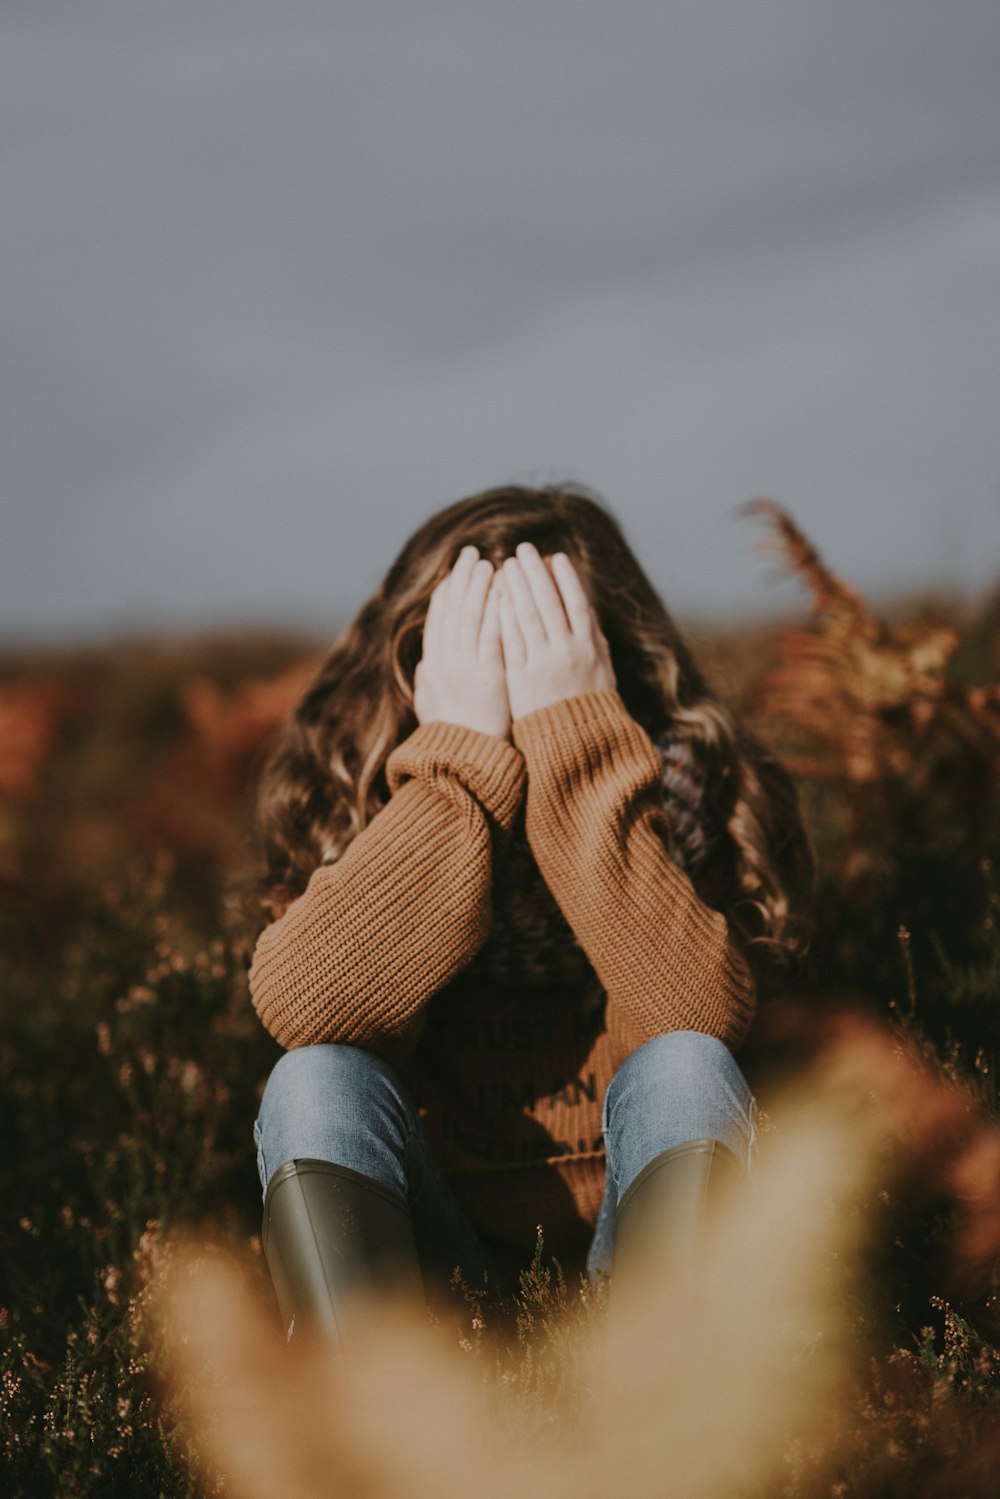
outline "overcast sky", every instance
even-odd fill
[[[998,0],[501,0],[4,0],[0,25],[0,235],[3,518],[0,630],[8,638],[98,634],[125,628],[259,622],[339,626],[374,588],[411,530],[439,506],[507,480],[579,479],[604,494],[652,578],[678,613],[769,611],[800,596],[774,582],[735,506],[761,492],[783,501],[837,569],[876,594],[936,581],[978,589],[1000,574],[1000,11]]]

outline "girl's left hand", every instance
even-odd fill
[[[511,717],[515,721],[536,709],[587,691],[617,687],[609,645],[571,560],[563,553],[557,553],[546,563],[531,542],[519,543],[515,557],[506,558],[493,583],[499,590],[501,636]]]

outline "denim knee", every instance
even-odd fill
[[[376,1179],[406,1198],[406,1158],[416,1121],[414,1108],[393,1069],[377,1055],[353,1046],[324,1043],[290,1050],[279,1059],[268,1080],[254,1129],[262,1188],[281,1164],[296,1158],[315,1158],[345,1166]]]
[[[642,1168],[659,1153],[692,1139],[712,1138],[726,1145],[747,1168],[756,1136],[756,1103],[733,1053],[716,1037],[693,1031],[673,1031],[655,1037],[629,1055],[613,1077],[604,1099],[603,1126],[608,1164],[619,1198]]]

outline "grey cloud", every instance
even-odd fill
[[[997,568],[996,440],[1000,175],[995,152],[1000,11],[994,4],[864,3],[588,4],[265,6],[258,0],[166,5],[96,2],[8,13],[0,65],[3,215],[5,490],[14,499],[0,617],[8,632],[95,629],[124,619],[343,618],[375,582],[413,524],[455,496],[514,475],[569,474],[601,486],[676,607],[767,607],[774,599],[729,512],[762,488],[778,494],[862,585],[889,589],[945,573],[981,585]]]

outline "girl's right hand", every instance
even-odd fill
[[[486,559],[478,559],[478,548],[469,545],[461,551],[453,569],[438,583],[430,599],[423,634],[423,654],[414,676],[414,711],[419,722],[445,721],[509,740],[511,723],[500,634],[498,598],[493,565]]]

